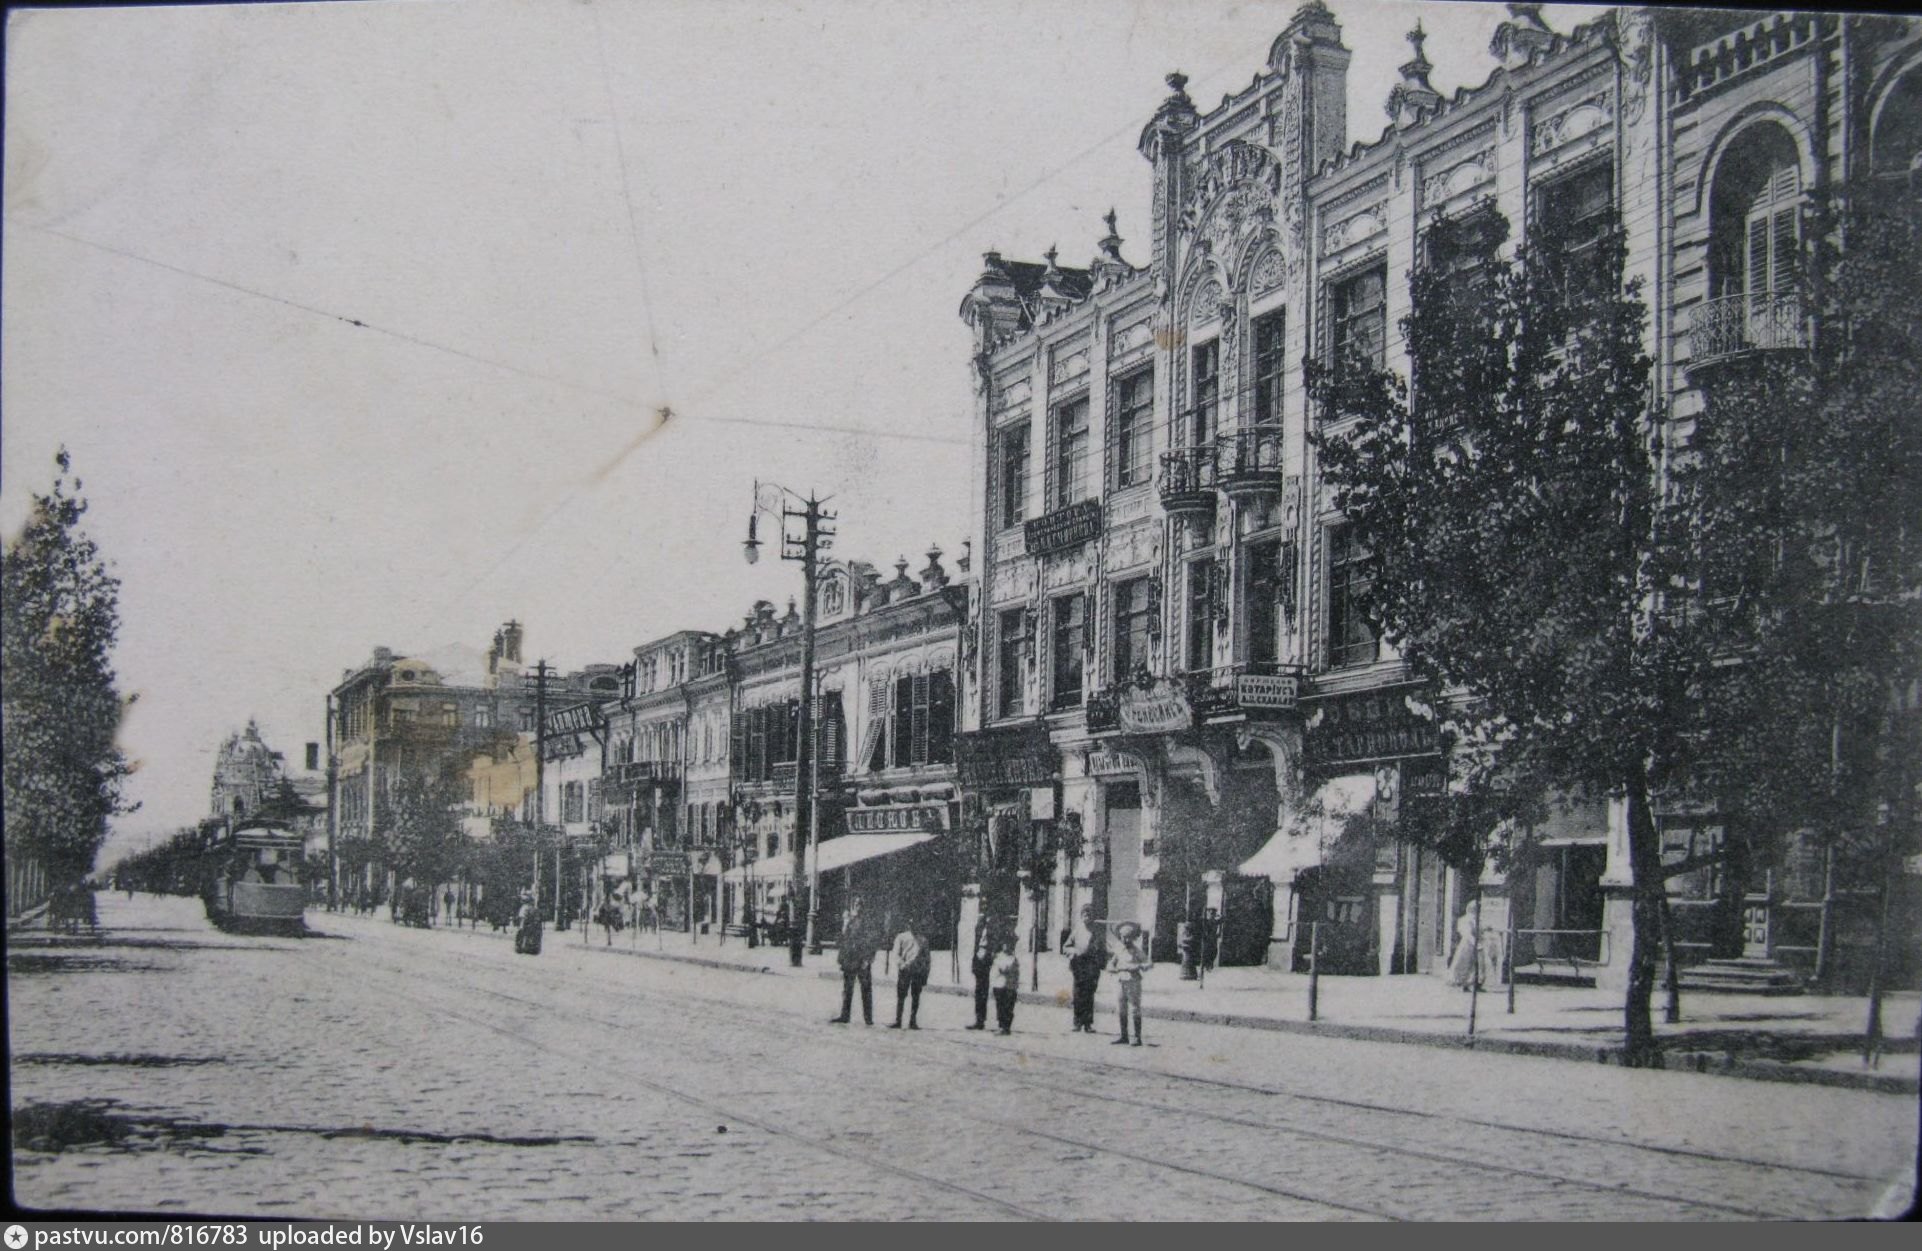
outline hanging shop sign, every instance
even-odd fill
[[[1296,708],[1299,694],[1299,679],[1292,675],[1272,675],[1244,674],[1235,678],[1235,692],[1237,701],[1244,710],[1290,710]]]
[[[1031,555],[1043,555],[1081,546],[1097,537],[1102,529],[1101,503],[1097,500],[1087,500],[1026,521],[1024,528],[1025,550]]]
[[[602,726],[599,711],[594,704],[582,704],[550,713],[546,719],[548,735],[594,733]]]
[[[995,729],[957,735],[955,740],[957,777],[963,786],[986,787],[1038,785],[1052,783],[1058,770],[1058,753],[1050,741],[1045,726],[1028,725],[1007,729]]]
[[[1303,701],[1308,714],[1304,722],[1303,759],[1306,767],[1323,770],[1338,766],[1409,757],[1437,755],[1441,747],[1431,696],[1424,684],[1408,684]]]
[[[944,803],[848,809],[845,814],[848,833],[936,832],[947,828],[947,807]]]

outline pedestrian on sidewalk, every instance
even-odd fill
[[[1472,908],[1463,912],[1456,925],[1457,943],[1449,968],[1448,983],[1464,991],[1470,990],[1476,983],[1480,975],[1479,943],[1475,918]]]
[[[893,956],[897,971],[896,987],[897,991],[896,1016],[891,1028],[901,1029],[904,1004],[910,1003],[907,1029],[918,1030],[918,1009],[931,969],[931,953],[928,942],[919,932],[911,915],[894,941]]]
[[[975,929],[971,969],[974,980],[974,1002],[975,1020],[967,1029],[980,1030],[985,1028],[995,950],[988,917],[984,914],[978,918]]]
[[[1092,1033],[1095,1001],[1100,974],[1108,962],[1106,927],[1094,921],[1092,905],[1084,905],[1079,912],[1077,924],[1070,938],[1075,954],[1068,959],[1072,982],[1072,1031]]]
[[[542,937],[542,923],[532,890],[521,893],[522,902],[518,913],[515,940],[515,951],[520,954],[538,955],[541,951]]]
[[[1016,939],[1011,935],[1002,940],[1000,953],[995,957],[992,966],[993,991],[999,1036],[1010,1035],[1021,974],[1020,962],[1016,953]]]
[[[1129,1023],[1132,1015],[1133,1029],[1132,1045],[1142,1046],[1142,1020],[1141,1001],[1142,979],[1151,962],[1145,948],[1141,927],[1133,921],[1124,921],[1115,927],[1115,936],[1121,944],[1111,959],[1111,969],[1115,976],[1119,993],[1118,1010],[1120,1021],[1120,1035],[1113,1045],[1126,1045],[1130,1043]]]
[[[869,922],[862,916],[860,896],[850,898],[848,914],[842,928],[837,956],[843,977],[841,1013],[829,1023],[845,1024],[850,1022],[853,992],[857,981],[860,988],[865,1025],[873,1025],[872,960],[879,945]]]

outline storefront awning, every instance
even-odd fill
[[[850,834],[825,841],[816,848],[819,873],[831,872],[867,860],[905,850],[931,840],[935,836],[927,832],[901,832],[897,833]]]
[[[1324,848],[1340,836],[1343,821],[1365,810],[1376,798],[1376,780],[1373,773],[1335,777],[1324,782],[1309,798],[1296,816],[1238,869],[1242,875],[1266,877],[1276,883],[1291,883],[1300,870],[1320,864]]]
[[[935,836],[928,832],[902,832],[898,833],[850,834],[824,841],[818,848],[818,872],[828,873],[868,860],[908,849],[931,840]],[[724,881],[737,884],[747,881],[787,881],[792,872],[792,857],[785,855],[729,869],[722,876]],[[816,871],[811,862],[806,870]]]

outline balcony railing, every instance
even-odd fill
[[[1701,366],[1749,352],[1805,348],[1808,344],[1808,324],[1798,295],[1756,296],[1737,294],[1703,302],[1693,309],[1690,326],[1691,366]]]
[[[1277,426],[1258,426],[1232,432],[1218,444],[1218,469],[1223,488],[1235,494],[1278,491],[1282,485],[1283,431]]]
[[[1214,504],[1214,490],[1217,480],[1216,445],[1211,442],[1202,446],[1175,449],[1162,453],[1160,491],[1164,508],[1171,513],[1212,511]]]

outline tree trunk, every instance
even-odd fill
[[[1624,1063],[1632,1068],[1652,1065],[1656,1055],[1650,1005],[1656,981],[1662,922],[1662,897],[1665,887],[1661,873],[1659,843],[1649,804],[1646,772],[1637,767],[1626,780],[1625,789],[1627,828],[1632,885],[1632,939],[1624,1013]]]

